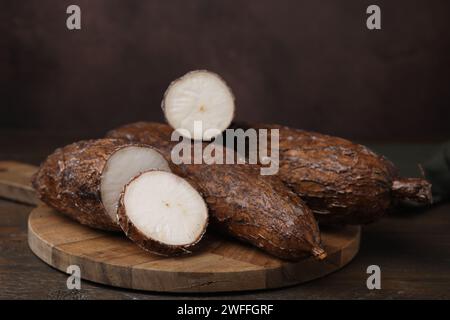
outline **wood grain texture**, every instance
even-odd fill
[[[33,174],[37,171],[38,167],[13,161],[0,161],[0,197],[32,205],[37,204],[38,201],[36,197],[30,181]]]
[[[351,227],[339,228],[322,233],[323,242],[329,256],[326,260],[320,262],[311,257],[295,263],[283,261],[268,255],[257,249],[234,240],[208,235],[202,249],[198,252],[188,256],[168,258],[151,254],[140,249],[123,235],[99,231],[83,226],[58,213],[45,205],[41,205],[31,212],[28,222],[28,240],[31,250],[46,263],[62,271],[66,271],[69,265],[78,265],[81,269],[81,277],[87,280],[119,287],[162,292],[214,292],[250,290],[283,287],[316,279],[339,269],[348,263],[358,251],[360,238],[360,227]]]

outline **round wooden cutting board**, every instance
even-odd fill
[[[257,249],[233,240],[209,237],[200,251],[192,255],[172,258],[157,256],[143,251],[121,234],[103,232],[83,226],[56,212],[42,204],[31,212],[28,222],[28,240],[30,248],[37,256],[50,265],[64,272],[69,265],[78,265],[81,270],[81,279],[124,288],[166,292],[213,292],[250,290],[281,287],[300,283],[321,277],[341,268],[353,258],[359,249],[360,235],[360,227],[353,226],[322,231],[322,238],[328,257],[323,261],[317,261],[312,258],[293,263],[281,260],[268,255]]]

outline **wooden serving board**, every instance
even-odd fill
[[[37,167],[27,164],[10,161],[0,161],[0,197],[32,205],[37,204],[38,201],[30,182],[32,175],[37,171]]]
[[[341,268],[351,261],[358,251],[361,231],[359,226],[352,226],[322,230],[322,238],[328,257],[323,261],[317,261],[313,258],[306,258],[298,262],[289,262],[278,259],[250,246],[231,239],[208,235],[201,250],[191,255],[171,258],[150,254],[137,247],[122,234],[99,231],[81,225],[40,203],[30,214],[28,222],[28,240],[31,250],[45,262],[59,270],[66,272],[68,265],[79,265],[82,279],[124,288],[166,292],[216,292],[250,290],[283,287],[308,281],[322,277]],[[9,162],[0,162],[0,196],[26,202],[35,199],[25,177],[30,177],[36,168],[26,165]],[[17,168],[24,168],[23,173]]]

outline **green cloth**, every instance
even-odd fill
[[[426,177],[432,185],[433,202],[439,202],[444,201],[450,199],[450,141],[449,143],[444,144],[436,154],[423,165],[424,172]]]

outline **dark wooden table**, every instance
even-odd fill
[[[304,284],[283,289],[225,294],[186,295],[151,293],[120,289],[83,281],[81,291],[70,291],[66,289],[66,275],[50,267],[33,255],[27,244],[27,217],[32,207],[4,200],[0,200],[0,299],[175,299],[179,298],[196,299],[214,298],[219,299],[401,299],[409,298],[450,299],[450,204],[437,205],[425,210],[399,211],[379,222],[364,227],[360,252],[350,264],[341,270],[324,278]],[[45,135],[33,132],[0,131],[0,160],[14,160],[37,164],[56,147],[80,138],[88,138],[78,135]],[[400,168],[402,173],[415,176],[420,174],[415,164],[426,160],[436,149],[437,144],[368,144],[375,150],[391,158]],[[381,290],[368,290],[366,284],[368,266],[374,264],[381,267]]]

